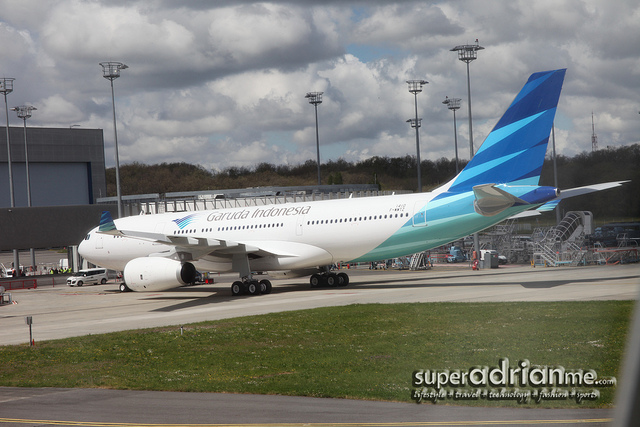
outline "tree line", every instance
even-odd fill
[[[298,165],[275,165],[268,163],[261,163],[253,167],[241,167],[233,166],[220,171],[210,171],[201,166],[182,162],[149,165],[136,162],[120,166],[122,195],[230,189],[264,186],[297,186],[317,184],[317,165],[313,159]],[[596,217],[640,219],[640,143],[628,146],[607,148],[591,152],[584,152],[573,157],[557,156],[558,184],[559,188],[570,188],[609,181],[632,180],[620,188],[601,192],[592,195],[573,198],[562,202],[562,210],[591,210]],[[407,155],[402,157],[374,157],[358,162],[350,162],[340,159],[321,164],[322,184],[376,184],[380,190],[404,190],[415,191],[417,186],[416,157]],[[455,176],[455,159],[442,158],[435,161],[421,160],[423,191],[428,191],[445,183]],[[541,185],[554,185],[553,163],[550,157],[544,164],[541,174]],[[106,170],[108,195],[116,196],[114,167]],[[466,165],[466,161],[460,161],[460,170]]]

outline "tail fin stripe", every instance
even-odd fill
[[[531,74],[527,82],[481,146],[474,157],[457,177],[449,188],[448,192],[462,192],[471,190],[472,186],[490,183],[507,183],[518,182],[522,185],[537,185],[545,153],[566,69]]]
[[[556,110],[554,109],[536,115],[534,119],[527,122],[524,126],[516,127],[509,126],[501,129],[494,138],[493,131],[487,139],[490,145],[483,143],[473,160],[481,164],[489,160],[509,153],[525,151],[548,142],[549,132],[553,119]],[[502,133],[503,130],[512,130],[511,133]],[[521,121],[516,124],[525,122]]]
[[[531,76],[521,92],[516,97],[503,116],[496,125],[494,129],[498,129],[513,122],[546,110],[556,107],[559,97],[566,69],[542,73],[536,73]]]
[[[539,88],[540,85],[547,81],[553,74],[551,73],[533,73],[530,77],[527,83],[520,92],[516,96],[513,101],[511,107],[515,106],[525,99],[530,96],[532,92]],[[496,128],[500,128],[499,123],[496,126]]]

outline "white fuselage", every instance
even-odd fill
[[[260,256],[250,260],[253,270],[283,270],[312,267],[353,260],[365,256],[405,225],[412,223],[416,210],[422,209],[436,193],[418,194],[346,199],[248,207],[219,210],[126,217],[115,221],[119,229],[135,230],[147,233],[157,233],[180,238],[219,241],[259,248]],[[121,271],[129,260],[149,256],[166,256],[177,246],[141,238],[102,234],[96,229],[92,230],[80,245],[80,254],[91,263]],[[192,261],[201,271],[232,271],[231,258],[226,255],[204,253],[201,257]],[[175,220],[191,215],[191,222],[181,228]]]

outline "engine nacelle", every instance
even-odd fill
[[[128,288],[134,291],[161,291],[185,285],[194,282],[196,275],[196,269],[193,264],[188,262],[184,263],[171,259],[154,257],[143,257],[133,259],[126,264],[123,273],[125,282]]]

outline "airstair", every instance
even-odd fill
[[[482,242],[481,249],[485,249],[490,248],[496,250],[500,255],[504,255],[510,263],[516,263],[521,260],[528,259],[528,254],[523,254],[523,252],[526,248],[517,240],[517,232],[518,224],[516,219],[508,219],[503,222],[496,225],[487,232],[486,235],[489,239],[489,241]]]
[[[411,258],[410,263],[409,270],[426,270],[431,268],[430,258],[429,251],[426,251],[413,254]]]
[[[588,251],[584,245],[586,236],[593,233],[593,228],[592,213],[587,211],[570,211],[557,226],[546,229],[535,229],[533,236],[533,265],[556,266],[568,265],[571,266],[583,265],[590,261],[587,259]]]

